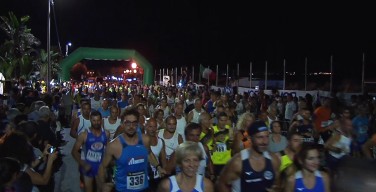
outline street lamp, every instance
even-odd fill
[[[137,68],[137,65],[134,61],[131,65],[131,66],[133,69]]]
[[[66,44],[66,52],[65,56],[68,56],[68,51],[70,46],[71,48],[72,44],[73,43],[69,42]]]
[[[50,45],[51,47],[50,34],[51,16],[51,6],[53,6],[53,0],[48,0],[48,18],[47,35],[47,52],[48,56],[47,61],[47,79],[46,83],[47,93],[50,93],[51,91],[50,87],[51,87],[50,83],[51,79],[51,56],[50,52],[51,50]]]

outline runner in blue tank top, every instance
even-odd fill
[[[223,192],[243,192],[247,191],[258,192],[272,191],[278,187],[276,182],[279,178],[279,171],[280,161],[276,155],[268,152],[267,150],[269,142],[269,130],[263,121],[256,121],[249,126],[247,130],[249,136],[251,137],[252,147],[248,148],[233,156],[231,160],[227,163],[223,169],[217,182],[216,191]]]
[[[306,145],[298,152],[297,157],[297,165],[299,170],[293,175],[288,178],[285,191],[288,192],[330,192],[330,188],[329,177],[326,173],[318,170],[320,163],[319,151],[317,145]]]
[[[76,141],[72,150],[72,155],[81,167],[84,177],[85,191],[89,192],[94,191],[94,179],[97,176],[99,167],[102,161],[105,149],[109,136],[109,132],[104,130],[101,126],[101,120],[102,122],[101,114],[96,111],[90,114],[91,127],[86,131],[82,133],[78,136]],[[83,152],[85,156],[85,160],[81,160],[80,149],[81,145],[83,148]],[[98,183],[98,180],[95,182]]]
[[[145,191],[148,187],[148,161],[157,168],[162,176],[165,174],[165,170],[159,165],[157,160],[151,151],[150,146],[150,138],[138,131],[139,113],[134,109],[127,109],[124,114],[122,119],[123,121],[124,132],[117,137],[108,144],[102,164],[100,166],[98,175],[100,182],[100,187],[101,191],[106,191],[111,187],[111,183],[106,183],[105,173],[107,168],[111,167],[110,162],[114,159],[116,168],[114,175],[115,175],[115,190],[123,192],[134,192]]]

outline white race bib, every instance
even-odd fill
[[[147,179],[144,172],[138,172],[136,173],[129,173],[127,177],[127,189],[132,190],[142,189],[143,188],[145,183],[145,179]]]
[[[97,152],[90,150],[89,149],[86,156],[86,160],[93,162],[100,162],[102,157],[102,153],[101,152]]]
[[[227,151],[227,145],[224,143],[217,143],[216,146],[216,152],[223,152]]]
[[[160,178],[159,171],[153,166],[151,166],[151,169],[153,173],[153,177],[154,179],[159,178]]]

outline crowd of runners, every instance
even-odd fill
[[[71,153],[79,166],[79,170],[68,170],[79,172],[83,191],[97,191],[198,191],[332,191],[352,191],[352,186],[345,188],[355,178],[345,178],[343,172],[349,173],[352,167],[361,166],[352,172],[355,176],[359,170],[363,170],[361,177],[374,179],[375,175],[366,171],[375,170],[374,155],[374,147],[376,143],[376,104],[372,97],[365,95],[354,95],[349,102],[343,102],[335,97],[313,99],[308,93],[305,97],[295,97],[290,94],[281,96],[276,90],[270,96],[261,91],[257,94],[239,93],[230,93],[205,87],[143,86],[118,85],[110,86],[93,84],[89,87],[80,84],[54,89],[51,94],[41,94],[36,89],[14,87],[8,96],[3,98],[0,114],[2,120],[0,146],[0,191],[53,191],[53,173],[60,167],[58,147],[65,144],[58,133],[63,129],[70,129],[70,136],[76,139]],[[371,190],[372,181],[361,186]],[[353,162],[359,163],[349,165],[348,158],[354,158]]]

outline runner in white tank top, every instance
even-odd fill
[[[172,154],[178,146],[179,144],[179,135],[175,130],[175,132],[172,138],[168,139],[165,139],[163,136],[165,129],[159,130],[158,137],[164,140],[166,151],[166,155],[167,159],[171,159],[170,158]]]
[[[191,121],[191,122],[195,123],[199,123],[199,117],[201,114],[201,113],[205,112],[202,108],[200,112],[196,111],[198,110],[193,109],[193,117]]]
[[[184,116],[183,116],[179,119],[177,119],[177,126],[176,130],[181,136],[182,134],[183,140],[184,142],[185,140],[184,131],[187,124],[186,120]]]
[[[159,160],[160,154],[163,148],[163,140],[160,138],[158,138],[158,141],[156,146],[154,146],[150,145],[151,149],[152,152],[158,161],[159,163]],[[154,179],[160,178],[159,172],[157,171],[156,167],[155,167],[151,165],[150,164],[151,168],[151,169],[153,173]]]
[[[90,119],[86,119],[81,115],[78,116],[78,117],[80,120],[77,131],[77,135],[78,135],[83,132],[87,130],[91,127],[91,124]]]
[[[117,118],[116,122],[113,124],[110,123],[109,120],[110,117],[106,118],[103,118],[103,125],[104,129],[109,131],[110,133],[110,139],[111,141],[114,137],[114,135],[117,129],[120,125],[121,123],[121,119],[119,118]]]
[[[104,128],[104,129],[109,131],[110,133],[110,139],[112,140],[117,129],[120,125],[121,124],[121,120],[122,119],[118,118],[119,108],[116,106],[112,106],[109,108],[110,112],[110,116],[108,117],[103,118],[102,125]]]
[[[184,113],[184,107],[183,103],[179,102],[175,104],[174,112],[176,113],[172,114],[175,116],[177,120],[177,124],[176,131],[183,137],[183,141],[185,141],[185,135],[184,131],[187,124],[187,122]]]

